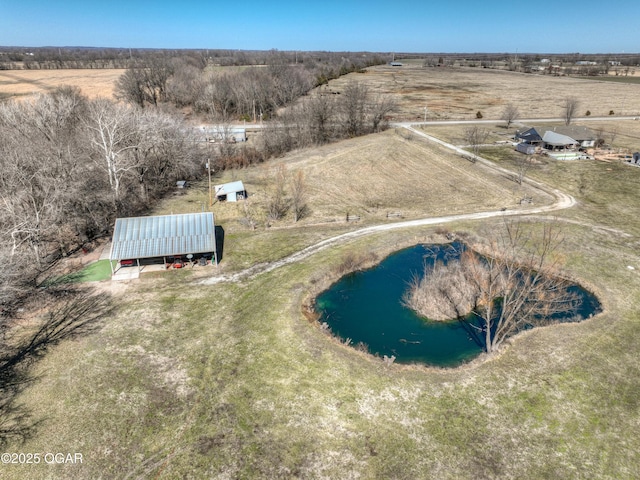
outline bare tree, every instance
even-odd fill
[[[46,245],[53,240],[60,227],[56,222],[60,217],[61,202],[57,201],[62,194],[63,185],[55,178],[48,175],[48,170],[20,155],[15,155],[3,166],[0,178],[0,208],[3,212],[6,219],[3,226],[7,229],[4,233],[10,235],[12,242],[11,256],[18,254],[24,245],[28,246],[33,253],[32,257],[38,267],[42,265],[43,257],[47,254]]]
[[[212,76],[204,81],[195,103],[195,107],[198,111],[210,114],[215,119],[224,122],[228,121],[232,113],[237,112],[237,101],[233,86],[234,81],[231,75],[224,74]]]
[[[557,229],[549,224],[545,226],[540,238],[536,242],[520,223],[507,222],[503,232],[488,239],[487,243],[478,246],[482,255],[469,248],[463,251],[458,260],[450,260],[446,265],[438,264],[430,268],[425,268],[424,277],[413,285],[404,297],[405,304],[417,309],[418,313],[434,320],[456,319],[462,323],[473,338],[489,353],[495,352],[505,340],[524,329],[560,321],[558,315],[569,315],[575,312],[579,304],[578,297],[569,290],[570,283],[563,278],[559,269],[558,249],[562,239]]]
[[[613,144],[618,135],[618,126],[613,126],[611,130],[609,132],[609,141],[610,145],[614,145]]]
[[[166,82],[167,96],[177,107],[182,107],[195,104],[199,94],[202,90],[203,85],[201,69],[189,64],[184,59],[174,59],[173,64],[174,74]]]
[[[168,59],[161,57],[155,57],[147,61],[143,64],[138,63],[130,66],[121,77],[117,80],[115,88],[115,94],[116,98],[144,107],[146,103],[158,106],[159,102],[166,100],[167,96],[167,84],[170,78],[173,74],[173,67],[171,63]]]
[[[386,124],[387,116],[394,111],[398,107],[395,101],[392,97],[385,95],[380,95],[369,103],[369,114],[372,126],[372,132],[379,132]]]
[[[115,84],[114,95],[115,98],[138,106],[144,108],[146,96],[144,90],[144,77],[142,69],[128,68],[118,79]]]
[[[505,106],[505,107],[500,118],[506,122],[506,129],[510,128],[511,123],[518,119],[520,115],[518,108],[514,104],[509,104]]]
[[[75,89],[61,89],[23,102],[7,102],[0,106],[0,222],[4,235],[11,239],[11,256],[21,254],[23,249],[30,250],[32,262],[39,267],[47,255],[59,245],[64,253],[64,244],[77,233],[79,212],[73,207],[78,186],[87,168],[77,159],[82,157],[84,152],[77,137],[79,132],[79,119],[84,109],[84,101]]]
[[[485,143],[489,135],[489,131],[476,125],[475,125],[464,130],[464,138],[467,144],[471,147],[473,155],[476,156],[478,155],[480,146]],[[477,158],[473,158],[472,161],[475,162]]]
[[[173,181],[178,177],[185,178],[189,177],[194,167],[194,152],[189,134],[190,130],[184,129],[178,119],[162,113],[155,109],[138,112],[134,117],[136,121],[134,128],[137,136],[131,140],[134,146],[132,153],[132,160],[140,189],[140,198],[146,203],[149,199],[149,193],[162,193],[174,185]]]
[[[516,180],[519,185],[522,185],[527,173],[532,165],[532,160],[531,156],[527,155],[518,155],[515,159],[517,175]]]
[[[563,101],[563,106],[564,120],[566,125],[570,125],[576,113],[579,106],[579,102],[577,98],[573,97],[568,97]]]
[[[336,108],[334,100],[331,95],[320,93],[312,97],[306,102],[304,106],[309,124],[311,135],[314,143],[321,144],[327,143],[333,136],[333,123]]]
[[[125,174],[135,169],[136,165],[134,150],[138,147],[136,123],[133,119],[134,111],[121,105],[117,105],[105,99],[97,99],[89,104],[89,113],[86,122],[86,127],[89,133],[91,143],[98,154],[95,164],[106,173],[112,192],[115,205],[120,200],[122,179]]]
[[[307,214],[308,208],[307,201],[307,186],[305,180],[303,170],[299,170],[294,173],[290,182],[291,192],[291,204],[294,216],[294,222],[296,222],[303,218]]]
[[[286,168],[284,164],[278,164],[275,168],[272,174],[270,189],[267,201],[267,215],[270,220],[279,220],[285,216],[289,208],[289,203],[286,198],[285,194],[286,178]]]
[[[349,82],[346,86],[341,96],[341,107],[344,130],[348,136],[353,137],[362,134],[365,122],[367,111],[367,104],[368,88],[364,85],[357,82]]]

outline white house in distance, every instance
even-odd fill
[[[214,190],[217,201],[224,201],[235,202],[239,200],[243,200],[247,198],[247,193],[244,186],[242,181],[237,181],[219,185],[215,185]]]
[[[198,132],[202,137],[203,141],[214,143],[235,143],[247,141],[246,129],[241,127],[234,127],[215,125],[202,125],[196,128]]]

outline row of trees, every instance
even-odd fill
[[[198,49],[178,49],[93,48],[89,47],[0,47],[0,69],[58,69],[81,68],[127,68],[131,62],[144,63],[160,58],[165,60],[186,59],[207,65],[224,66],[240,66],[282,64],[299,64],[311,69],[327,68],[332,69],[347,68],[384,63],[388,55],[363,52],[336,52],[318,51],[312,52],[302,51],[260,50]]]
[[[215,170],[243,167],[283,155],[291,150],[324,144],[343,139],[380,131],[387,128],[389,115],[395,110],[396,104],[392,97],[374,94],[364,85],[357,82],[349,82],[339,95],[322,89],[311,95],[305,96],[293,105],[284,109],[280,109],[279,114],[264,124],[261,133],[251,145],[223,141],[215,144]],[[229,124],[224,122],[220,124],[221,137],[230,138]]]
[[[0,304],[3,314],[10,313],[22,295],[38,284],[39,277],[58,258],[79,247],[86,242],[109,231],[116,216],[136,215],[147,208],[150,203],[175,185],[176,179],[190,176],[199,165],[199,159],[188,133],[177,120],[158,111],[132,108],[104,99],[88,100],[77,89],[65,87],[48,94],[21,101],[11,101],[0,104],[0,254],[5,261],[0,279]]]
[[[341,75],[359,70],[381,59],[342,59],[337,65],[319,64],[294,64],[275,61],[265,66],[236,69],[205,68],[208,64],[192,57],[167,58],[158,56],[140,61],[132,62],[127,70],[117,82],[115,95],[121,100],[144,107],[148,105],[157,106],[162,103],[168,103],[178,108],[190,107],[197,113],[205,114],[219,121],[236,120],[254,121],[273,117],[278,109],[289,104],[307,93],[313,88]]]
[[[343,138],[348,138],[380,131],[387,127],[387,119],[397,106],[391,97],[373,94],[366,85],[356,82],[349,82],[338,96],[321,90],[316,94],[306,98],[294,107],[290,108],[265,128],[262,138],[262,149],[267,157],[279,156],[292,149],[323,144]]]

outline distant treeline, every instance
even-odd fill
[[[333,52],[319,51],[315,52],[268,50],[185,49],[172,50],[164,49],[140,49],[65,47],[41,47],[37,48],[15,47],[0,47],[0,69],[95,69],[114,68],[123,69],[129,67],[132,62],[139,64],[158,59],[188,58],[191,63],[204,67],[208,65],[227,66],[267,65],[275,63],[300,64],[314,69],[321,64],[331,68],[350,65],[363,67],[387,62],[392,54],[384,53],[358,52]]]

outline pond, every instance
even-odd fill
[[[350,339],[352,347],[366,348],[369,354],[395,356],[398,363],[417,363],[442,367],[456,367],[475,358],[482,352],[482,348],[471,338],[459,321],[440,322],[430,321],[420,317],[412,310],[402,305],[401,299],[413,276],[422,274],[425,263],[432,265],[435,259],[444,260],[454,257],[462,245],[456,244],[441,245],[419,245],[393,253],[374,268],[346,275],[316,298],[316,309],[320,315],[320,323],[326,322],[334,335],[343,340]],[[576,285],[575,290],[583,298],[580,308],[570,316],[575,320],[575,314],[584,319],[601,310],[596,297]]]

